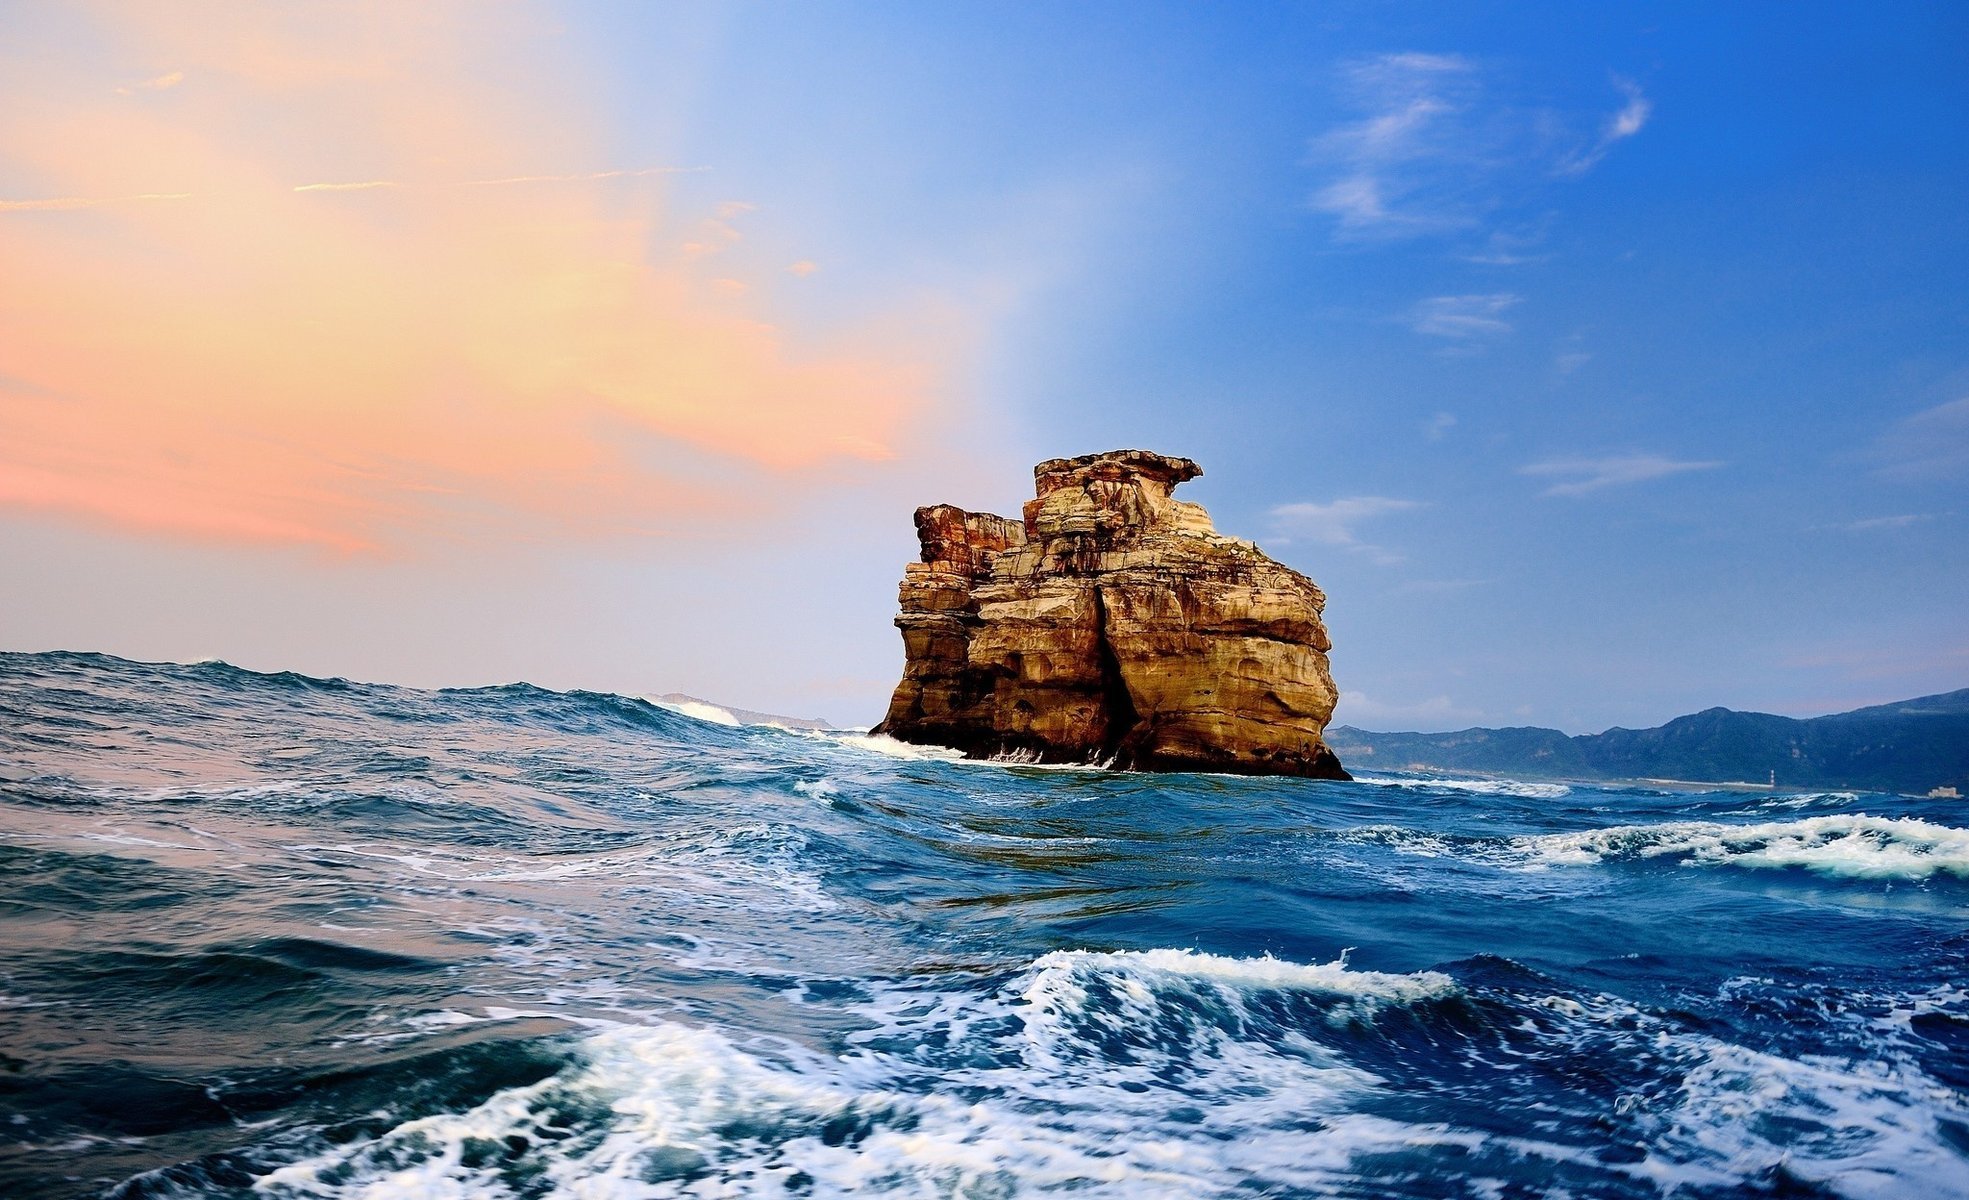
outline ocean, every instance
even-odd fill
[[[62,1197],[492,1198],[833,1197],[1969,1197],[1969,803],[1861,793],[1716,792],[1460,779],[1365,771],[1356,783],[1140,773],[974,762],[865,736],[726,724],[626,696],[514,686],[436,691],[57,652],[0,656],[0,1195],[22,1200]]]

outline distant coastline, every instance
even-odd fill
[[[1376,732],[1343,725],[1329,729],[1329,741],[1343,758],[1365,769],[1454,771],[1509,778],[1586,782],[1614,782],[1745,791],[1810,788],[1868,790],[1924,798],[1937,789],[1969,789],[1969,688],[1805,720],[1716,707],[1643,730],[1620,729],[1577,736],[1539,727],[1474,728],[1442,733]]]

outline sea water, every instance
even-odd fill
[[[1875,794],[1696,792],[1371,773],[1354,783],[1125,773],[974,762],[877,738],[750,727],[616,695],[512,687],[428,691],[69,653],[0,656],[0,1191],[12,1197],[518,1198],[801,1197],[1944,1197],[1969,1195],[1969,805]]]

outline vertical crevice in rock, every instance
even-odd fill
[[[1105,737],[1100,752],[1100,760],[1122,769],[1135,766],[1130,738],[1141,720],[1122,674],[1119,659],[1110,640],[1107,610],[1102,588],[1093,589],[1096,630],[1096,656],[1100,678],[1103,708],[1107,721]]]

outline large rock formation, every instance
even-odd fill
[[[1043,761],[1102,762],[1128,768],[1348,777],[1321,738],[1337,698],[1326,661],[1330,643],[1320,618],[1325,597],[1310,579],[1270,559],[1248,541],[1218,535],[1202,507],[1171,498],[1173,487],[1202,473],[1194,462],[1137,449],[1042,462],[1036,469],[1037,498],[1025,504],[1022,522],[940,504],[915,513],[923,561],[908,564],[899,590],[906,668],[878,732],[911,742],[951,746],[975,757],[1015,755]]]

